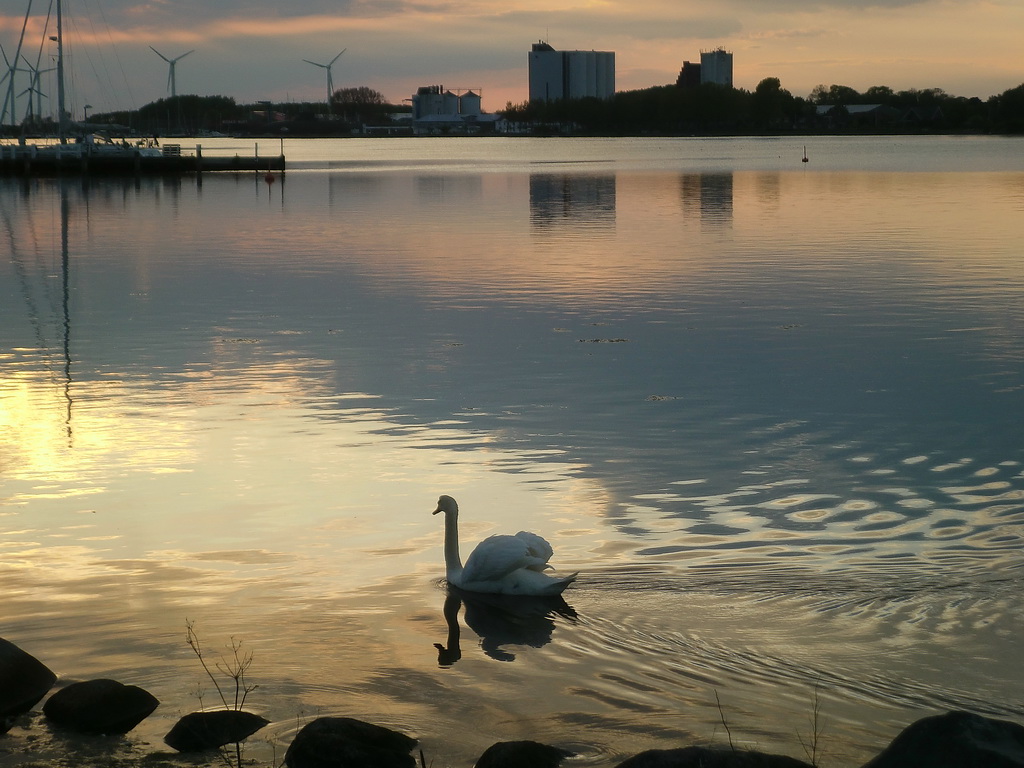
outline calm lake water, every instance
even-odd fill
[[[163,704],[115,750],[155,753],[178,716],[218,701],[184,638],[190,620],[213,660],[235,639],[253,654],[249,707],[274,721],[246,747],[261,764],[278,763],[297,728],[319,714],[359,717],[416,735],[433,766],[468,766],[493,741],[533,738],[580,752],[574,766],[608,766],[642,749],[709,743],[741,745],[805,758],[816,701],[824,728],[816,750],[826,766],[859,766],[915,718],[959,708],[1024,723],[1024,221],[1024,142],[1004,138],[886,138],[749,140],[406,139],[284,142],[291,169],[285,177],[206,175],[202,180],[0,181],[0,634],[46,662],[65,681],[109,676],[148,688]],[[479,602],[444,605],[441,519],[430,515],[440,492],[456,496],[462,509],[463,551],[489,533],[532,529],[552,541],[557,569],[581,573],[558,613]],[[34,740],[45,728],[39,716],[0,742],[8,761],[81,745]],[[253,143],[204,140],[204,152],[251,152]],[[277,154],[278,142],[260,142],[260,154]]]

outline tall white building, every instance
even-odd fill
[[[546,43],[540,42],[533,45],[529,57],[529,101],[550,101],[562,99],[577,99],[591,97],[606,99],[615,94],[615,52],[583,51],[558,51]]]
[[[729,87],[733,87],[733,53],[725,51],[722,47],[711,51],[701,51],[701,62],[700,83],[713,83]]]

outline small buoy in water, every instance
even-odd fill
[[[804,146],[804,154],[803,152],[802,162],[806,163],[809,162],[809,158],[807,156],[806,150],[806,146]]]
[[[268,173],[265,177],[265,182],[269,185],[273,184],[275,182],[276,178],[272,173]]]

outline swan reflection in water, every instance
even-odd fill
[[[515,655],[503,646],[518,645],[539,648],[550,642],[556,625],[556,616],[575,621],[577,614],[561,596],[513,596],[467,592],[449,584],[442,612],[448,627],[447,644],[435,643],[440,667],[449,667],[461,658],[459,611],[465,605],[464,617],[465,625],[480,638],[480,646],[486,655],[498,661],[515,661]]]

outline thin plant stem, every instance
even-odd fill
[[[731,730],[727,722],[717,690],[716,688],[714,692],[717,706],[720,716],[721,721],[726,731],[730,748],[734,753],[736,751],[732,737]]]
[[[811,765],[817,767],[821,754],[820,745],[821,737],[825,729],[825,723],[821,713],[820,688],[820,680],[815,684],[813,697],[812,710],[810,717],[811,732],[806,741],[798,729],[797,737]]]
[[[216,677],[210,669],[204,657],[198,637],[194,630],[194,621],[186,620],[186,641],[197,657],[202,667],[214,685],[225,708],[228,708],[227,700]]]

